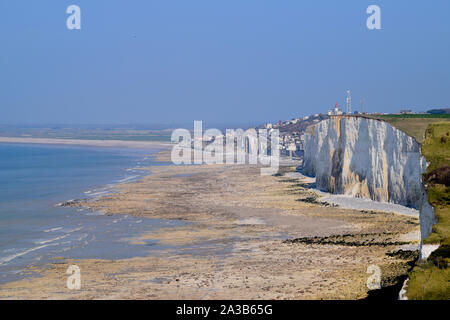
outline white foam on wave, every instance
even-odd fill
[[[86,233],[82,234],[77,240],[78,241],[80,241],[88,237],[88,234]]]
[[[42,231],[48,233],[49,232],[58,231],[56,230],[60,230],[64,227],[57,227],[49,229]]]
[[[104,190],[106,191],[100,191],[91,193],[88,195],[95,197],[104,195],[109,193],[112,191]]]
[[[29,253],[46,247],[58,245],[60,243],[50,243],[48,244],[47,244],[31,248],[15,254],[2,258],[0,258],[0,265],[3,265],[15,259],[16,258],[23,256]]]
[[[263,225],[267,223],[262,219],[255,217],[251,217],[249,218],[243,219],[239,219],[235,221],[236,224],[241,225]]]
[[[101,216],[106,215],[106,211],[102,210],[96,210],[98,211],[87,212],[86,215],[89,216]]]
[[[82,230],[84,227],[80,227],[73,229],[66,231],[66,233],[69,233],[67,234]]]
[[[38,244],[44,244],[52,242],[66,238],[70,234],[67,234],[51,239],[39,241],[36,241],[33,243]]]
[[[131,176],[124,178],[120,180],[117,181],[120,183],[128,182],[128,181],[136,179],[140,177],[139,175],[135,175]]]

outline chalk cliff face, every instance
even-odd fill
[[[420,209],[425,192],[423,187],[421,174],[426,171],[426,162],[420,151],[420,145],[411,137],[389,125],[385,122],[357,117],[334,117],[328,120],[323,121],[310,128],[305,137],[306,147],[303,166],[305,173],[316,176],[317,187],[335,193],[368,198],[378,201],[391,202]]]
[[[303,172],[316,177],[317,187],[332,193],[343,194],[409,206],[420,210],[422,240],[428,236],[435,221],[433,208],[428,202],[425,189],[422,184],[422,174],[426,169],[426,161],[420,152],[420,145],[411,137],[385,122],[357,117],[338,116],[321,122],[309,128],[305,136],[305,152],[303,164]]]

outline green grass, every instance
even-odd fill
[[[416,265],[412,272],[410,272],[407,290],[407,295],[409,299],[420,300],[448,300],[450,296],[450,268],[440,268],[433,263],[430,262],[423,265]]]
[[[445,245],[450,246],[450,208],[448,202],[450,195],[450,188],[441,185],[437,185],[429,188],[428,193],[429,197],[429,201],[433,206],[435,210],[435,215],[438,221],[438,222],[433,228],[432,232],[427,239],[424,240],[424,243],[427,244],[440,243],[441,245]],[[447,202],[447,204],[444,204],[443,200]]]
[[[430,164],[426,171],[429,172],[445,165],[450,165],[450,122],[441,123],[430,125],[426,130],[426,138],[422,147],[422,152],[425,157]]]
[[[421,151],[429,164],[427,171],[423,176],[423,180],[427,183],[428,200],[435,210],[435,215],[438,221],[428,238],[424,240],[424,244],[440,244],[439,248],[433,252],[425,263],[418,262],[409,275],[409,279],[407,290],[408,299],[431,299],[450,300],[450,271],[449,267],[450,261],[450,187],[440,184],[432,183],[427,180],[431,171],[450,165],[450,114],[413,114],[411,115],[369,115],[365,117],[381,120],[415,138],[418,143],[422,145]]]
[[[425,132],[430,124],[439,123],[445,121],[450,121],[450,114],[436,115],[427,115],[413,114],[411,115],[370,115],[367,117],[383,120],[400,130],[415,138],[418,143],[423,144],[424,140]]]
[[[416,118],[421,119],[427,119],[434,118],[449,119],[450,121],[450,114],[388,114],[384,115],[369,115],[367,116],[389,119],[412,119]]]
[[[421,151],[429,163],[427,170],[424,176],[425,180],[428,174],[434,170],[450,164],[450,122],[430,125],[426,131],[426,138]],[[428,243],[440,243],[441,245],[450,246],[450,187],[440,184],[429,184],[427,190],[430,204],[435,208],[435,212],[438,222],[433,228],[433,233],[423,242]]]
[[[448,267],[450,262],[450,187],[440,184],[427,182],[427,188],[428,200],[435,210],[435,215],[438,221],[428,238],[424,240],[424,244],[440,244],[439,248],[433,252],[425,263],[418,262],[409,275],[409,279],[407,290],[408,299],[429,299],[450,300],[450,271]],[[400,130],[413,137],[422,145],[421,151],[429,164],[423,178],[426,182],[430,173],[434,170],[450,165],[450,115],[446,114],[436,115],[393,115],[369,116],[373,118],[383,120]]]
[[[450,187],[440,184],[428,183],[427,191],[430,204],[434,207],[437,222],[428,238],[424,240],[424,244],[440,244],[440,248],[433,252],[426,263],[416,265],[410,274],[407,291],[407,296],[411,299],[439,299],[446,300],[450,299],[450,269],[448,268],[450,261]],[[440,122],[442,123],[429,124],[425,132],[425,138],[422,147],[422,153],[429,163],[427,171],[424,175],[424,181],[426,181],[429,174],[434,170],[450,164],[450,122]]]

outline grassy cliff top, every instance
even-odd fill
[[[426,263],[420,263],[416,265],[411,273],[407,291],[407,296],[411,299],[442,299],[446,300],[450,299],[450,271],[449,267],[450,259],[450,121],[446,122],[436,123],[430,123],[425,131],[425,138],[422,147],[422,152],[429,163],[427,171],[424,175],[424,181],[427,185],[427,190],[429,202],[435,208],[435,215],[438,221],[428,238],[424,240],[424,244],[440,244],[439,248],[431,254]]]
[[[370,115],[367,117],[376,119],[383,120],[387,122],[398,129],[415,138],[418,143],[423,144],[425,137],[425,132],[427,128],[430,124],[445,122],[450,123],[450,114],[413,114],[397,115],[391,114],[393,115]]]
[[[438,114],[436,115],[372,115],[368,117],[386,121],[398,129],[415,138],[422,146],[421,150],[429,165],[423,179],[427,187],[428,200],[434,208],[437,222],[428,238],[424,240],[424,244],[440,244],[439,248],[432,253],[426,262],[419,261],[410,273],[407,289],[407,295],[409,299],[433,299],[450,300],[450,294],[450,180],[450,114]]]
[[[450,122],[444,123],[433,124],[428,127],[426,131],[426,137],[421,151],[429,163],[427,171],[424,175],[424,180],[427,185],[428,196],[430,204],[435,208],[435,214],[438,219],[438,223],[434,226],[432,234],[424,241],[427,243],[438,243],[450,247],[450,156]]]

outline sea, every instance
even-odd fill
[[[158,150],[144,150],[53,145],[21,144],[0,144],[0,284],[32,276],[34,267],[44,266],[61,258],[74,259],[94,258],[99,259],[124,259],[139,256],[144,256],[168,247],[157,244],[157,240],[147,240],[136,245],[132,240],[147,231],[159,228],[180,226],[184,222],[169,220],[151,219],[126,215],[107,215],[103,212],[95,212],[82,208],[61,207],[56,205],[67,200],[93,198],[106,195],[114,191],[115,185],[140,179],[151,172],[140,168],[164,164],[154,161],[152,155]]]

